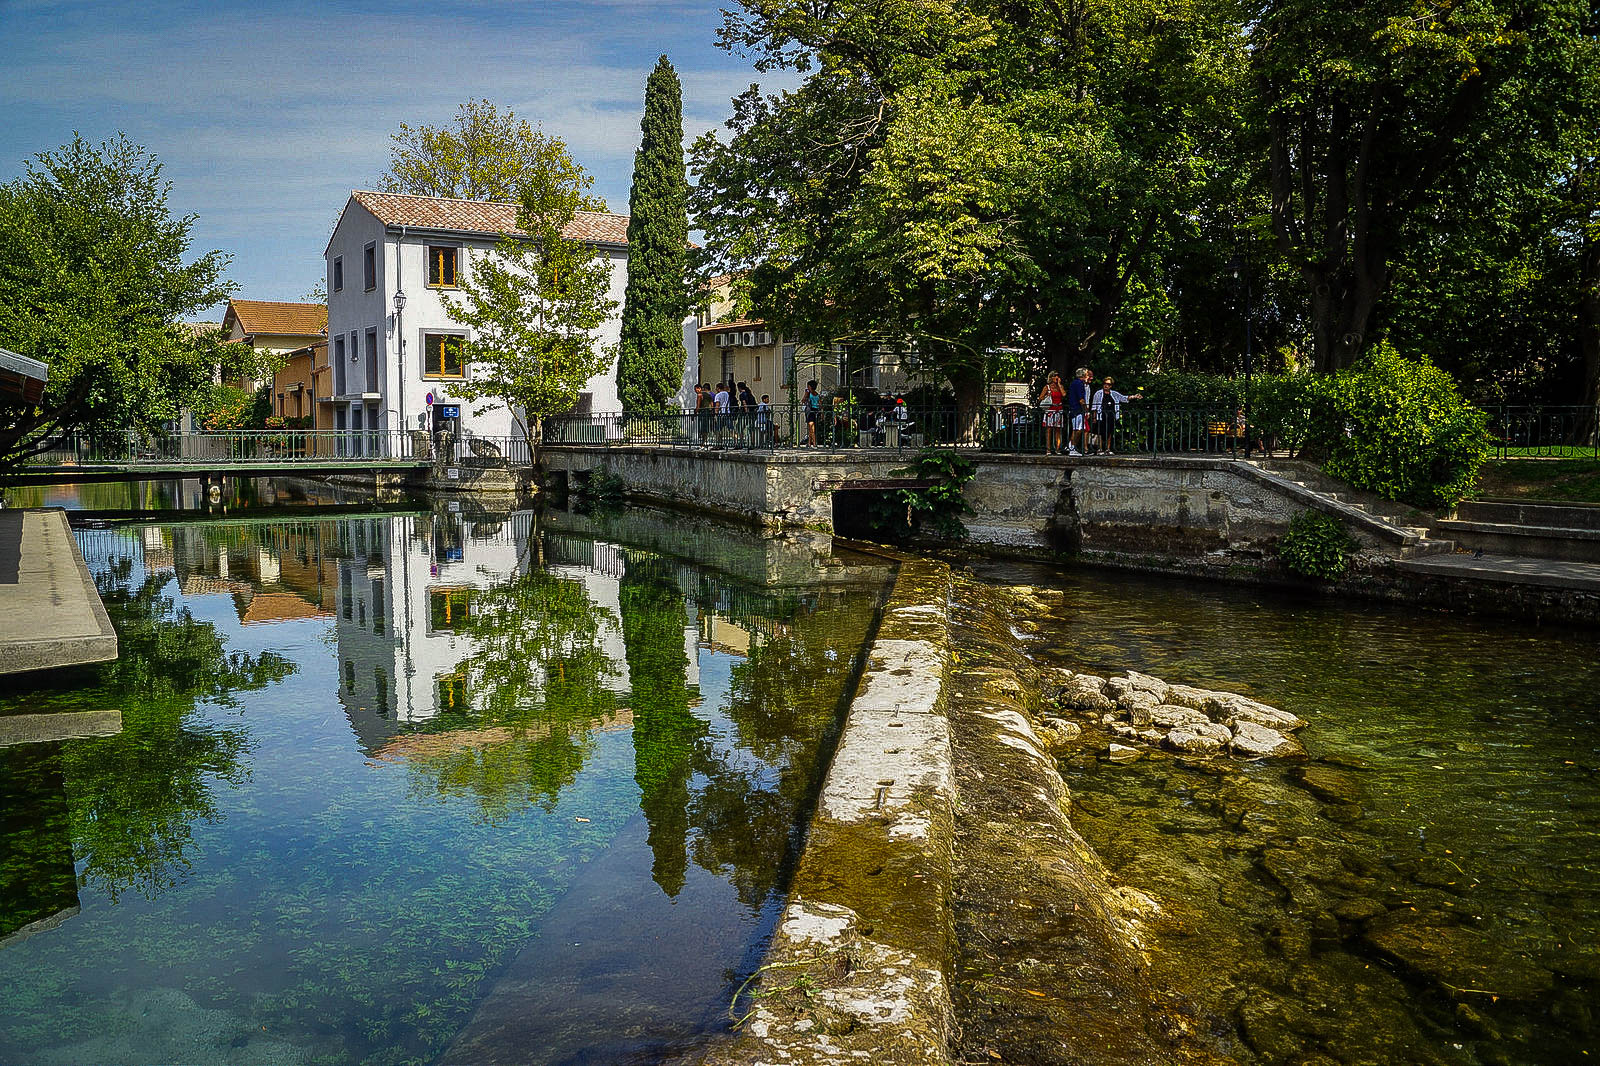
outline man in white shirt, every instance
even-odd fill
[[[721,443],[728,426],[731,400],[727,384],[723,382],[718,382],[713,402],[717,417],[717,428],[719,445]]]

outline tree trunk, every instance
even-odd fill
[[[952,375],[950,379],[956,400],[956,417],[955,434],[957,442],[964,444],[975,443],[979,438],[985,406],[985,387],[981,372],[963,371]]]

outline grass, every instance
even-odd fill
[[[1508,458],[1491,460],[1483,465],[1475,495],[1481,497],[1494,497],[1562,502],[1600,503],[1600,458],[1554,459],[1547,458],[1529,459]]]

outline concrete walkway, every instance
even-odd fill
[[[1483,582],[1600,592],[1600,564],[1534,557],[1490,554],[1457,553],[1399,560],[1394,564],[1399,569],[1472,579]]]
[[[118,653],[117,638],[95,586],[72,535],[63,509],[46,510],[0,511],[0,674],[114,660]]]

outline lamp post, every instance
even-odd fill
[[[401,439],[402,457],[407,449],[410,435],[409,412],[405,400],[405,387],[406,371],[404,355],[404,337],[402,319],[403,312],[407,299],[403,289],[397,287],[393,297],[393,304],[395,313],[396,369],[398,384],[398,404],[400,427],[404,435]]]

